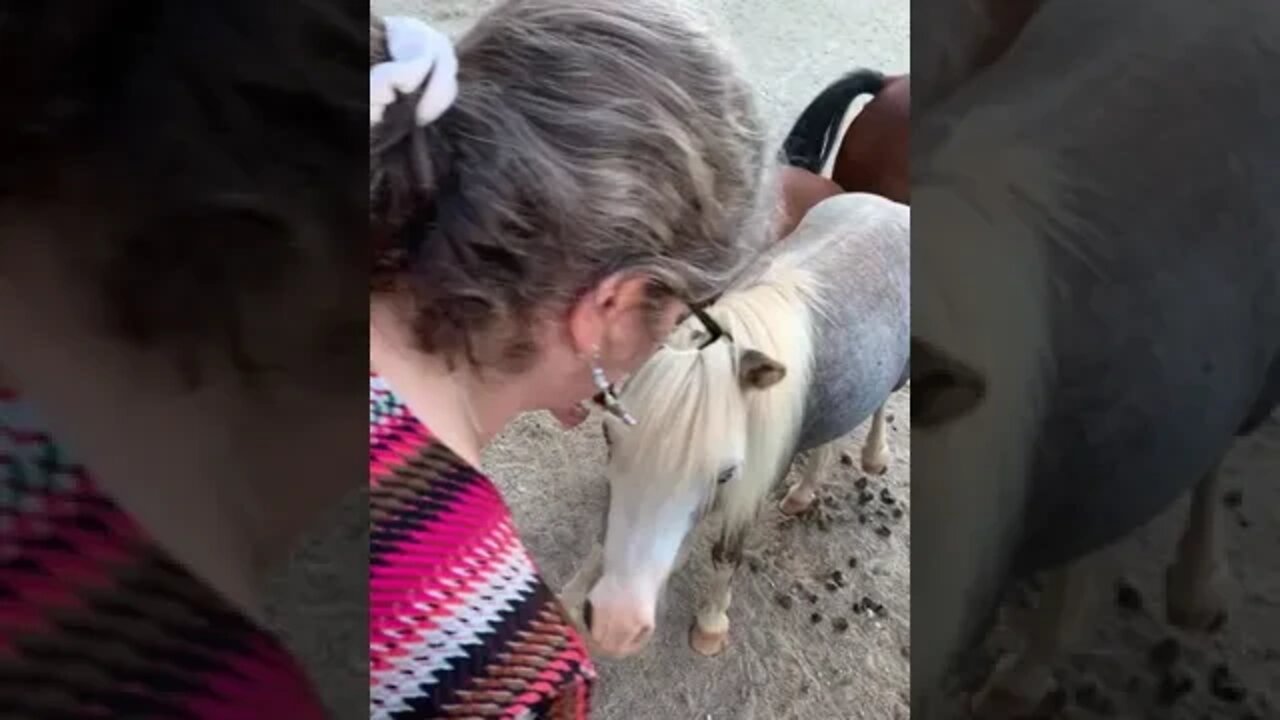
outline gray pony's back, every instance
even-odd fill
[[[846,434],[871,415],[906,378],[909,349],[910,315],[910,208],[879,196],[863,193],[844,193],[827,199],[811,208],[797,228],[763,257],[758,268],[780,261],[811,269],[821,282],[822,306],[816,309],[814,373],[805,407],[798,450],[810,449]]]
[[[1160,512],[1219,461],[1235,434],[1274,406],[1280,382],[1280,98],[1263,90],[1279,47],[1273,8],[1238,1],[1161,15],[1159,32],[1143,30],[1158,11],[1155,3],[1047,2],[1008,55],[936,112],[955,118],[997,107],[1011,142],[1052,156],[1065,191],[1041,228],[1049,270],[1051,336],[1056,372],[1048,389],[1049,404],[1034,458],[1019,553],[1012,559],[1015,575],[1054,566],[1116,541]],[[936,125],[920,132],[947,132]]]

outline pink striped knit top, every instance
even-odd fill
[[[579,720],[587,717],[594,670],[583,643],[518,538],[510,512],[492,482],[445,447],[400,404],[380,377],[370,378],[370,645],[371,719],[400,720],[423,718],[501,718]]]
[[[320,720],[327,716],[302,670],[271,634],[251,622],[163,552],[125,512],[97,489],[91,474],[55,437],[16,392],[0,387],[0,717],[33,720],[123,718],[134,720]]]

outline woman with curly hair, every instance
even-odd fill
[[[414,20],[390,18],[373,30],[375,54],[371,75],[371,196],[375,275],[370,310],[370,471],[371,501],[370,593],[371,715],[376,718],[508,716],[586,718],[592,669],[586,648],[521,544],[501,494],[479,468],[483,447],[520,413],[546,408],[568,426],[585,418],[582,402],[597,393],[603,408],[628,422],[645,422],[617,404],[609,385],[638,367],[689,309],[718,294],[770,238],[777,198],[772,159],[749,86],[708,31],[674,3],[657,0],[509,0],[482,17],[453,49],[442,35]]]

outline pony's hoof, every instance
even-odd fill
[[[1173,564],[1166,570],[1166,617],[1172,625],[1188,630],[1213,633],[1222,628],[1226,623],[1229,615],[1224,590],[1226,579],[1222,573],[1216,572],[1205,578],[1183,565]]]
[[[969,711],[972,716],[981,720],[1010,720],[1040,715],[1054,704],[1057,694],[1057,684],[1047,667],[1039,665],[1029,665],[1016,653],[1009,653],[1000,659],[982,687],[969,698]]]
[[[887,455],[880,455],[875,457],[863,457],[861,461],[862,470],[869,475],[884,475],[888,469],[888,459]]]
[[[788,492],[780,503],[779,507],[781,512],[787,515],[798,515],[802,514],[812,507],[816,498],[816,493],[809,491],[802,491],[797,487]]]
[[[719,655],[727,647],[728,639],[728,630],[716,633],[705,632],[695,623],[690,632],[690,646],[697,653],[706,657],[713,657]]]
[[[1045,703],[1046,697],[1029,697],[1021,695],[1009,689],[988,685],[972,695],[969,702],[969,714],[978,720],[1019,720],[1030,717],[1037,717],[1042,707]]]

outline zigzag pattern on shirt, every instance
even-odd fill
[[[13,391],[0,389],[0,705],[4,716],[39,720],[74,717],[187,718],[191,720],[292,718],[319,720],[325,714],[299,667],[267,633],[256,627],[156,546],[138,524],[98,490],[89,472],[72,458]]]
[[[555,597],[537,575],[535,564],[518,538],[505,503],[493,483],[452,454],[407,412],[381,380],[370,378],[370,609],[371,717],[380,720],[489,717],[582,720],[586,717],[594,671],[581,640],[567,620]]]

